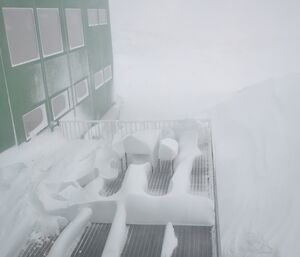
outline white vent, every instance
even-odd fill
[[[77,104],[81,102],[90,95],[89,94],[88,82],[86,78],[85,80],[81,81],[75,85],[75,89],[76,95]]]
[[[66,14],[66,17],[68,34],[69,46],[71,50],[74,49],[84,46],[84,38],[82,21],[81,10],[79,9],[67,9],[65,10]]]
[[[31,138],[42,130],[48,126],[48,122],[45,104],[43,104],[31,111],[23,115],[23,122],[25,131],[25,135],[27,140]]]
[[[105,67],[104,72],[104,81],[107,82],[111,80],[112,78],[112,68],[110,64],[109,66]]]
[[[97,89],[104,85],[104,77],[103,70],[101,70],[97,72],[94,75],[94,77],[95,89]]]
[[[39,50],[37,40],[36,28],[35,23],[34,16],[32,8],[3,8],[3,12],[5,27],[8,43],[9,50],[11,63],[12,66],[16,66],[36,60],[40,58],[39,54]]]
[[[105,9],[98,9],[99,21],[99,25],[104,25],[108,24],[108,19],[107,10]]]
[[[63,52],[63,46],[61,28],[59,12],[59,9],[55,8],[38,8],[37,11],[42,46],[43,56],[45,57],[49,56]]]
[[[67,90],[62,93],[51,99],[51,103],[52,107],[53,116],[55,120],[59,118],[63,115],[70,109],[70,105],[68,96],[68,92]]]
[[[88,9],[88,22],[89,26],[95,26],[99,25],[98,12],[98,10],[96,9]]]

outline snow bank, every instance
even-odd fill
[[[168,223],[166,226],[165,232],[162,249],[161,253],[161,257],[171,257],[178,244],[178,240],[175,234],[175,232],[172,223]]]
[[[221,232],[223,251],[223,256],[259,256],[267,249],[267,254],[271,256],[282,256],[297,257],[300,253],[300,247],[298,241],[300,237],[300,224],[299,219],[300,211],[299,196],[300,166],[299,158],[300,148],[300,118],[299,114],[300,74],[274,80],[270,80],[244,90],[229,102],[218,107],[212,111],[216,166],[217,172]]]
[[[166,138],[162,140],[161,139],[159,146],[159,159],[165,161],[171,161],[175,159],[178,153],[178,144],[176,140],[170,138]]]
[[[201,196],[185,195],[168,195],[160,197],[153,197],[148,195],[132,194],[127,196],[126,200],[127,220],[128,224],[166,224],[170,222],[177,225],[195,225],[212,226],[214,223],[214,203],[209,199]]]
[[[71,221],[71,222],[63,231],[55,242],[50,251],[47,257],[63,257],[70,256],[73,250],[74,245],[76,248],[77,240],[75,239],[79,239],[84,231],[84,230],[89,223],[92,215],[92,210],[89,208],[83,208],[78,214],[75,219]]]
[[[127,233],[126,220],[126,211],[124,206],[122,203],[118,204],[117,211],[114,218],[108,237],[102,254],[102,257],[120,257],[124,246],[126,242]]]

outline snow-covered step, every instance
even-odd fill
[[[111,226],[111,224],[106,224],[92,223],[91,226],[87,227],[79,242],[71,255],[71,257],[97,257],[101,256],[108,236]]]
[[[172,257],[184,257],[182,256],[191,257],[213,257],[213,250],[212,227],[196,226],[174,226],[175,234],[178,240],[178,244],[173,253]]]
[[[56,240],[58,236],[57,235],[55,236],[49,236],[45,238],[36,240],[30,240],[25,248],[21,253],[19,256],[22,257],[42,257],[47,256],[51,248]]]
[[[169,185],[174,172],[173,166],[173,162],[171,161],[158,161],[158,163],[154,171],[149,175],[148,184],[148,193],[154,195],[164,195],[168,193]]]
[[[160,257],[161,255],[162,246],[164,238],[165,229],[165,225],[130,225],[125,246],[122,253],[121,257]]]

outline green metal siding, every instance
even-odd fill
[[[1,54],[1,50],[0,53],[0,119],[1,117],[0,124],[0,152],[14,145],[15,143],[13,128],[9,106],[7,93],[4,74],[3,71],[2,59]]]
[[[63,113],[62,117],[69,112],[74,112],[76,119],[98,119],[108,110],[112,103],[112,96],[113,78],[102,86],[96,89],[95,88],[94,74],[99,71],[110,65],[113,67],[110,25],[108,0],[89,0],[85,1],[79,0],[4,0],[0,2],[0,35],[0,47],[2,47],[4,68],[3,72],[6,77],[17,141],[18,144],[23,142],[29,139],[29,135],[25,133],[24,124],[24,115],[33,110],[42,104],[46,105],[47,121],[48,126],[55,120],[52,110],[52,99],[55,97],[68,90],[68,99],[70,102],[70,108],[68,112]],[[10,57],[9,46],[4,21],[4,14],[3,8],[7,7],[16,8],[32,8],[33,10],[40,59],[12,67]],[[63,48],[63,52],[45,57],[43,56],[41,34],[37,12],[37,8],[55,8],[59,10],[59,17]],[[8,106],[8,97],[5,90],[3,78],[4,74],[0,74],[0,81],[1,85],[0,92],[1,108],[0,112],[1,116],[0,135],[0,151],[5,149],[14,144],[14,133]],[[84,38],[84,46],[71,50],[69,46],[68,32],[65,9],[68,8],[80,8]],[[87,9],[107,9],[108,18],[108,25],[89,26]],[[84,79],[88,79],[89,94],[83,101],[77,102],[75,88],[77,83]]]

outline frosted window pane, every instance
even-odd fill
[[[79,47],[84,46],[84,38],[82,20],[81,14],[81,10],[79,9],[66,9],[66,19],[67,23],[68,35],[70,49],[78,48]]]
[[[107,66],[104,70],[104,81],[106,82],[111,80],[112,78],[112,68],[110,64],[109,66]]]
[[[75,87],[77,103],[79,103],[87,97],[89,96],[88,83],[87,79],[84,80],[75,85]]]
[[[18,65],[38,59],[39,59],[39,52],[35,24],[34,20],[33,9],[29,8],[3,8],[3,13],[4,17],[6,34],[7,36],[11,62],[12,66]]]
[[[48,125],[48,123],[45,105],[43,103],[42,105],[31,111],[23,116],[23,122],[25,131],[26,139],[28,139],[32,137],[38,133]]]
[[[38,15],[40,32],[42,45],[43,55],[47,56],[62,52],[63,51],[63,47],[61,29],[60,19],[59,14],[59,10],[55,8],[42,8],[37,10]]]
[[[68,98],[68,91],[64,91],[64,92],[55,97],[51,99],[51,102],[54,119],[56,119],[60,117],[64,114],[69,110],[70,106]]]
[[[97,89],[103,85],[104,83],[104,78],[103,71],[101,70],[97,72],[94,75],[95,88]]]
[[[96,9],[88,9],[88,22],[89,26],[94,26],[98,25],[99,21],[98,20],[98,10]]]
[[[100,9],[98,10],[99,18],[99,23],[100,25],[104,25],[108,23],[107,18],[107,10],[105,9]]]

